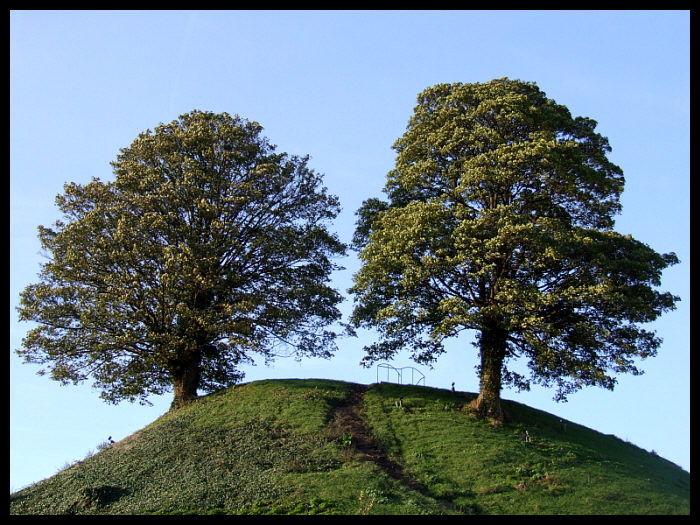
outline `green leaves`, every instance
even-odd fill
[[[360,209],[355,241],[363,265],[354,278],[355,309],[352,318],[354,325],[378,328],[383,341],[367,348],[365,363],[388,358],[404,347],[412,348],[416,359],[431,361],[442,352],[442,341],[464,330],[492,330],[494,325],[507,332],[505,359],[527,356],[534,380],[547,384],[557,382],[559,399],[582,385],[593,384],[611,388],[615,381],[607,371],[638,373],[633,358],[652,356],[661,341],[638,326],[673,308],[677,297],[656,291],[662,270],[677,261],[674,254],[660,255],[639,241],[612,231],[624,182],[621,169],[608,161],[609,141],[595,132],[595,120],[571,116],[567,108],[549,99],[534,83],[500,79],[482,84],[439,84],[422,92],[404,135],[395,142],[396,167],[387,174],[387,202],[370,198]],[[524,389],[530,384],[504,368],[503,377]]]
[[[338,268],[332,259],[344,254],[345,246],[326,227],[340,210],[337,198],[326,193],[321,176],[308,167],[308,158],[278,153],[261,134],[262,126],[233,115],[195,111],[139,135],[129,148],[122,149],[113,165],[116,180],[105,184],[97,179],[86,185],[68,184],[56,202],[66,218],[51,229],[40,227],[40,240],[50,259],[42,268],[41,283],[27,288],[20,309],[20,318],[37,322],[19,352],[26,360],[50,365],[61,380],[81,381],[91,376],[108,400],[141,399],[168,388],[177,362],[197,360],[202,371],[200,389],[212,390],[241,379],[237,366],[254,351],[270,358],[282,348],[294,355],[331,356],[336,334],[323,328],[339,319],[340,294],[328,286],[330,272]]]

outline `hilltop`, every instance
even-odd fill
[[[504,401],[504,407],[513,420],[504,423],[474,418],[467,406],[477,395],[419,386],[384,383],[365,385],[324,379],[253,381],[200,398],[182,409],[165,414],[145,428],[50,477],[10,495],[10,514],[533,514],[690,514],[690,474],[675,464],[624,441],[571,422],[563,429],[558,417],[512,401]]]

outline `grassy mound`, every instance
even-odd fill
[[[10,514],[534,514],[688,514],[690,510],[690,474],[668,461],[617,438],[569,422],[564,432],[557,417],[507,400],[503,405],[514,421],[502,423],[474,418],[467,406],[476,395],[423,387],[381,383],[368,386],[322,379],[316,380],[270,380],[247,383],[202,398],[182,409],[164,415],[149,426],[49,478],[10,495]]]

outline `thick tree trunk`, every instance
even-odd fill
[[[478,398],[470,405],[480,417],[489,417],[501,421],[506,419],[507,415],[502,408],[500,396],[503,361],[505,357],[507,332],[493,324],[485,327],[482,331],[479,343],[480,347],[481,368],[480,373],[480,390]]]
[[[170,371],[172,379],[174,395],[171,406],[171,410],[179,408],[197,398],[197,390],[200,380],[200,364],[201,358],[200,353],[198,351],[173,364]]]

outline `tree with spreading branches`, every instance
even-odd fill
[[[468,330],[475,332],[479,358],[480,393],[472,406],[482,416],[504,419],[499,396],[504,385],[528,390],[532,382],[557,387],[555,399],[560,400],[583,386],[597,385],[612,390],[618,373],[641,374],[635,360],[654,356],[662,340],[643,326],[673,308],[679,297],[657,290],[663,269],[678,262],[674,253],[661,254],[630,236],[614,231],[614,216],[621,211],[620,198],[624,185],[623,171],[608,159],[609,141],[595,131],[597,123],[589,118],[572,116],[567,108],[546,97],[536,84],[503,78],[484,83],[434,85],[421,93],[404,135],[395,142],[396,162],[385,183],[386,200],[371,197],[360,207],[354,240],[362,265],[354,277],[355,307],[352,316],[354,326],[378,329],[381,339],[366,347],[365,365],[393,357],[404,348],[409,348],[415,361],[432,364],[444,350],[444,341]],[[519,358],[528,362],[529,378],[506,364]]]
[[[36,323],[23,340],[19,354],[26,362],[47,365],[39,371],[62,383],[77,383],[92,378],[106,401],[116,403],[123,400],[146,402],[149,395],[173,391],[174,409],[196,398],[198,389],[208,392],[233,384],[244,376],[239,367],[257,354],[268,360],[280,355],[332,357],[337,333],[328,327],[341,318],[337,305],[343,297],[329,285],[331,271],[339,268],[332,259],[345,253],[345,247],[326,226],[339,212],[339,201],[322,186],[322,176],[308,167],[308,158],[279,153],[261,133],[262,126],[233,115],[194,111],[139,135],[129,148],[122,149],[113,165],[116,180],[112,182],[69,183],[56,201],[64,217],[51,228],[39,226],[39,239],[49,261],[41,265],[40,282],[27,286],[21,295],[20,319]]]

